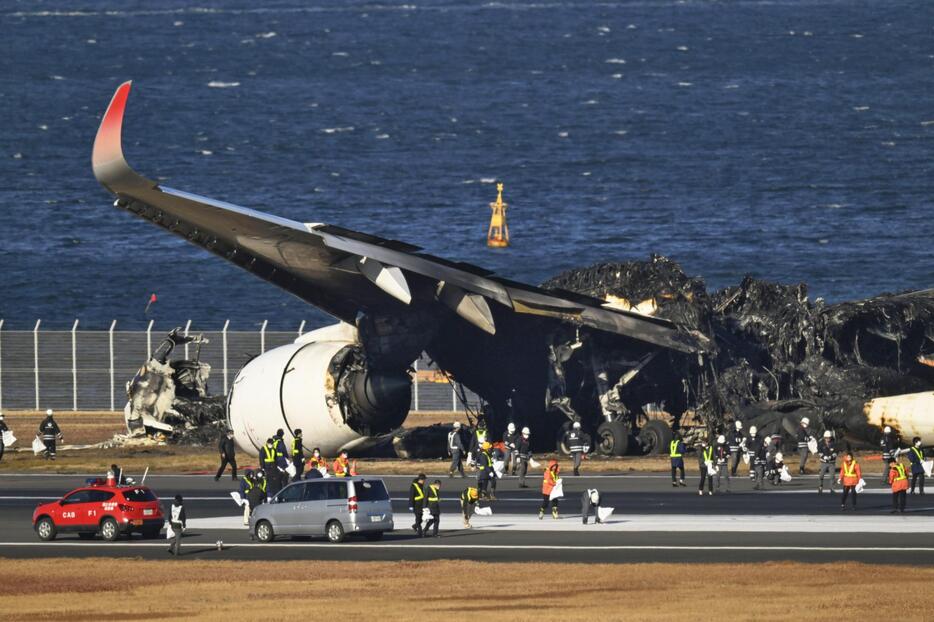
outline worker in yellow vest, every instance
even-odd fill
[[[429,512],[430,516],[424,527],[423,536],[427,537],[429,534],[429,530],[432,530],[431,536],[435,537],[439,537],[440,510],[440,493],[441,481],[436,479],[428,487],[426,495],[427,508]]]
[[[410,486],[409,503],[409,509],[414,513],[415,521],[412,528],[420,538],[423,534],[423,528],[422,523],[423,515],[423,511],[426,502],[425,481],[426,477],[425,474],[419,474],[412,482]]]
[[[908,476],[906,467],[898,457],[894,457],[889,465],[890,468],[888,480],[891,486],[893,501],[893,508],[890,513],[900,512],[904,514],[906,503],[908,484]]]
[[[714,481],[713,472],[714,467],[713,462],[713,448],[706,439],[701,441],[701,447],[698,456],[698,463],[700,475],[700,481],[698,491],[699,496],[703,496],[705,482],[708,482],[708,495],[713,496],[713,485]]]
[[[672,484],[674,487],[681,486],[686,486],[684,479],[685,475],[683,456],[685,452],[685,446],[679,434],[676,433],[669,445],[669,453],[671,465],[671,474]],[[680,479],[676,479],[676,472],[680,469]]]

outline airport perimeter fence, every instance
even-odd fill
[[[126,402],[126,386],[163,340],[167,329],[154,330],[152,321],[146,330],[120,331],[116,320],[112,322],[109,330],[80,330],[76,319],[71,330],[41,330],[41,320],[36,322],[33,330],[5,330],[0,318],[0,409],[122,410]],[[198,357],[212,367],[208,381],[209,393],[226,393],[240,368],[252,358],[272,348],[292,342],[304,333],[304,321],[297,331],[267,331],[265,321],[258,330],[245,331],[231,330],[228,320],[221,330],[196,330],[190,321],[185,325],[185,334],[202,334],[209,342],[200,345],[193,343],[177,347],[170,359]],[[461,411],[465,408],[460,398],[461,388],[453,386],[424,355],[414,363],[413,387],[411,411]],[[475,410],[480,399],[470,391],[463,389],[469,407]]]

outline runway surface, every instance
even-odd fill
[[[732,479],[733,493],[698,496],[696,479],[683,488],[673,489],[666,474],[566,477],[559,519],[536,517],[541,498],[538,479],[529,479],[530,489],[520,489],[513,477],[500,482],[492,517],[473,517],[473,530],[462,529],[457,496],[472,480],[442,478],[442,526],[439,538],[415,538],[406,500],[410,477],[385,476],[393,501],[396,530],[377,543],[352,539],[337,545],[318,539],[284,540],[269,544],[252,542],[228,493],[237,487],[229,478],[216,482],[208,475],[154,475],[145,482],[166,502],[179,493],[185,498],[190,523],[182,549],[187,558],[288,560],[293,559],[410,560],[453,558],[499,561],[620,562],[726,562],[780,560],[819,562],[849,560],[882,563],[928,564],[934,562],[934,497],[910,496],[906,515],[890,515],[890,494],[875,480],[859,499],[859,510],[841,512],[839,494],[816,494],[816,477],[802,476],[783,486],[755,492],[745,476]],[[79,540],[75,534],[62,534],[53,543],[40,542],[31,528],[33,507],[83,484],[85,475],[1,474],[0,479],[0,557],[80,556],[166,558],[166,542],[141,539],[137,536],[114,543]],[[601,490],[604,505],[616,508],[605,525],[581,524],[579,494],[588,487]]]

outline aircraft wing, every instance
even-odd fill
[[[489,305],[498,305],[520,315],[552,318],[617,334],[683,352],[705,351],[707,342],[701,335],[683,332],[664,320],[604,307],[605,301],[568,292],[547,290],[502,279],[481,268],[432,256],[415,246],[325,224],[302,223],[163,186],[133,171],[122,152],[122,125],[131,83],[127,81],[118,88],[103,118],[94,143],[92,162],[94,174],[100,183],[117,197],[115,205],[150,221],[276,285],[344,321],[352,324],[360,311],[384,310],[399,312],[410,306],[448,308],[470,323],[493,335],[497,328]]]

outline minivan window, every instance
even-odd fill
[[[302,500],[304,484],[293,484],[282,490],[277,496],[278,502],[297,502]]]
[[[325,484],[327,488],[327,499],[332,500],[341,499],[346,500],[348,496],[347,493],[347,482],[326,482]]]
[[[390,499],[388,492],[383,482],[379,480],[360,480],[354,482],[355,490],[358,501],[384,501]]]
[[[305,482],[303,501],[323,501],[327,499],[327,489],[324,482]]]

